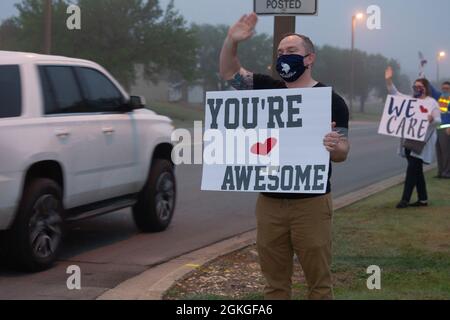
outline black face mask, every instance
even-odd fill
[[[277,63],[277,70],[281,78],[287,82],[294,82],[300,78],[309,67],[305,67],[304,63],[304,59],[310,55],[303,56],[295,54],[290,55],[283,55],[279,56]]]
[[[414,98],[418,98],[422,97],[425,93],[425,90],[422,88],[418,88],[420,87],[413,86],[413,94]]]

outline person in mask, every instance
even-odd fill
[[[266,280],[265,299],[291,299],[291,281],[293,269],[293,255],[296,254],[304,272],[309,289],[308,299],[333,299],[331,270],[332,216],[333,209],[330,183],[328,179],[327,193],[323,194],[261,194],[258,198],[256,207],[257,227],[257,248],[262,272]],[[229,29],[228,35],[224,42],[220,58],[220,73],[223,79],[231,82],[234,88],[242,90],[301,88],[314,88],[326,86],[312,78],[312,70],[316,57],[314,45],[307,36],[296,34],[286,35],[279,44],[278,51],[277,71],[282,81],[267,75],[253,73],[242,67],[237,56],[238,44],[252,37],[257,21],[256,13],[244,16]],[[324,149],[329,150],[332,162],[344,162],[349,152],[348,130],[349,114],[346,102],[334,91],[332,97],[332,122],[329,126],[335,128],[323,138]]]
[[[438,168],[438,173],[437,178],[446,179],[450,179],[450,138],[447,133],[450,127],[450,82],[443,82],[440,93],[438,90],[433,90],[433,95],[438,101],[441,110],[442,126],[438,128],[437,135],[438,136],[436,145],[436,149]]]
[[[436,155],[438,167],[438,173],[436,178],[443,179],[450,179],[450,138],[447,133],[450,132],[450,82],[447,81],[442,84],[441,91],[437,90],[430,82],[431,91],[431,95],[434,99],[438,101],[440,107],[441,113],[442,124],[437,130]]]
[[[400,155],[406,158],[408,162],[407,170],[403,193],[401,201],[398,203],[397,208],[402,209],[409,207],[417,207],[428,206],[428,197],[425,179],[423,169],[423,164],[431,164],[434,160],[436,139],[436,128],[440,125],[441,121],[439,106],[436,100],[430,96],[432,93],[430,84],[427,79],[417,79],[413,86],[413,97],[421,101],[429,109],[428,120],[430,124],[425,137],[425,145],[421,153],[417,153],[402,146],[400,148]],[[393,82],[393,69],[389,66],[385,72],[385,78],[389,94],[394,95],[401,95],[406,96],[398,91]],[[415,187],[418,194],[418,201],[412,204],[410,202]]]

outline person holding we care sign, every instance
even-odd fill
[[[402,198],[396,207],[399,209],[410,207],[428,206],[428,197],[423,169],[423,164],[429,164],[433,162],[435,155],[435,146],[437,138],[436,133],[436,128],[441,124],[441,119],[439,106],[436,100],[431,97],[432,93],[429,81],[425,79],[417,79],[413,86],[414,98],[420,100],[423,104],[427,106],[428,112],[428,120],[430,124],[426,133],[424,142],[413,142],[406,140],[402,140],[399,154],[407,159],[408,165]],[[384,73],[389,94],[394,95],[404,95],[398,91],[393,82],[393,69],[389,66]],[[412,204],[410,202],[414,188],[417,188],[418,197],[418,201]]]

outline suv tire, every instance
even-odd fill
[[[172,219],[175,207],[176,197],[176,181],[174,171],[174,166],[170,161],[162,159],[155,159],[151,169],[145,186],[138,197],[138,201],[133,208],[133,216],[136,224],[139,229],[144,232],[160,232],[166,230]]]
[[[32,181],[26,185],[18,210],[17,216],[12,228],[8,231],[7,238],[8,248],[7,252],[12,264],[21,270],[34,272],[45,270],[51,267],[57,258],[60,250],[63,236],[63,213],[62,194],[61,187],[51,179],[39,178]]]

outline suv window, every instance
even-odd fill
[[[82,112],[87,112],[85,105],[73,68],[66,66],[41,66],[39,69],[41,80],[45,106],[45,114],[77,113]]]
[[[22,104],[21,91],[21,83],[19,65],[0,65],[0,118],[17,117],[21,115]]]
[[[83,67],[78,67],[76,68],[83,91],[86,97],[88,108],[92,111],[118,111],[120,107],[122,107],[124,103],[124,98],[116,86],[102,73],[94,69]]]

